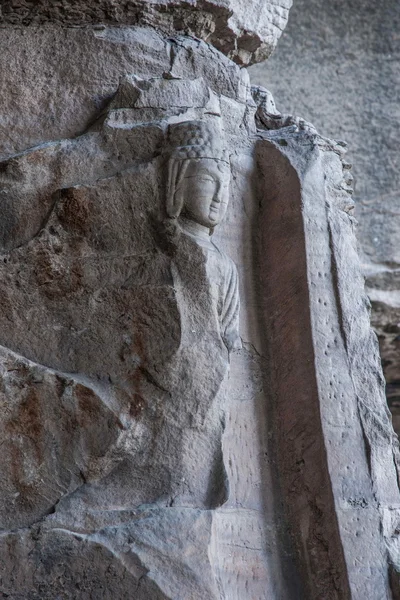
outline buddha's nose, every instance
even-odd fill
[[[223,187],[219,182],[217,185],[216,191],[214,195],[214,200],[219,203],[221,203],[223,198],[222,199],[223,193]]]

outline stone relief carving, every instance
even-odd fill
[[[287,114],[280,113],[276,106],[275,101],[271,92],[261,86],[252,86],[251,90],[253,98],[257,106],[255,118],[258,129],[271,130],[275,130],[292,126],[294,130],[304,130],[310,133],[317,134],[315,127],[310,123],[299,117]]]
[[[342,169],[336,169],[325,165],[330,177],[333,194],[336,198],[338,206],[352,216],[355,207],[352,199],[353,191],[353,177],[351,172],[352,166],[345,158],[347,151],[347,144],[342,140],[335,140],[322,136],[311,123],[297,116],[280,113],[276,106],[272,93],[261,86],[252,86],[251,90],[253,99],[257,107],[255,117],[257,129],[261,131],[269,131],[271,135],[282,130],[287,134],[298,134],[303,132],[308,136],[312,137],[321,150],[327,152],[331,151],[339,157]]]
[[[222,220],[226,212],[229,199],[230,168],[226,151],[223,147],[223,139],[220,125],[216,122],[191,121],[169,126],[169,142],[172,147],[168,163],[167,206],[167,214],[172,219],[177,219],[182,232],[193,239],[201,247],[206,259],[206,269],[214,294],[215,310],[218,315],[221,336],[228,350],[240,348],[241,344],[238,329],[239,305],[238,280],[237,271],[233,261],[217,248],[210,238],[214,229]]]
[[[68,143],[57,142],[17,155],[3,167],[3,191],[13,212],[3,230],[4,261],[0,264],[4,309],[0,318],[5,373],[9,364],[20,364],[21,378],[6,376],[11,391],[25,384],[31,372],[47,382],[22,405],[10,410],[9,433],[5,432],[6,443],[24,465],[3,475],[10,482],[3,509],[11,501],[17,508],[17,523],[4,516],[6,526],[30,524],[58,502],[56,521],[74,530],[102,527],[109,506],[116,503],[128,510],[140,506],[213,508],[226,502],[229,490],[222,449],[223,418],[223,384],[229,365],[228,353],[241,346],[238,329],[239,309],[238,278],[235,263],[214,244],[211,235],[223,218],[229,201],[230,163],[216,101],[199,79],[188,85],[200,90],[199,104],[213,104],[214,114],[202,116],[203,108],[186,121],[179,114],[170,119],[160,118],[161,107],[145,108],[148,119],[153,109],[159,123],[145,122],[136,104],[141,93],[150,95],[148,83],[133,78],[123,82],[109,109],[91,131]],[[58,426],[82,432],[70,442],[84,447],[83,458],[61,465],[61,454],[27,465],[28,451],[15,446],[15,430],[25,441],[30,435],[29,413],[47,411],[52,392],[59,396],[63,415],[51,415],[48,427],[40,428],[40,444],[45,445],[50,434],[58,445]],[[151,80],[159,104],[168,103],[168,95],[186,89],[183,80]],[[20,200],[26,210],[43,211],[24,223],[18,218],[18,172],[24,192]],[[144,159],[130,154],[135,134],[151,146]],[[97,448],[89,430],[89,413],[99,422],[103,442]],[[80,160],[90,146],[95,166]],[[19,234],[17,247],[10,247],[14,230]],[[6,324],[18,320],[18,336]],[[58,491],[51,480],[55,471]],[[124,112],[124,123],[115,120]],[[30,469],[29,486],[24,473]]]
[[[170,600],[243,600],[286,598],[308,597],[342,596],[387,597],[387,546],[394,568],[399,565],[397,451],[383,399],[382,380],[370,330],[356,254],[343,144],[322,138],[303,120],[278,113],[269,92],[259,89],[251,100],[248,75],[204,42],[183,37],[168,39],[150,28],[17,29],[5,30],[1,55],[5,68],[2,153],[5,158],[0,164],[0,406],[1,410],[0,595],[45,600],[61,597]],[[227,52],[243,64],[264,51],[249,29],[236,41],[220,19],[212,38],[228,42]],[[235,265],[214,244],[214,239],[236,260],[245,294],[241,322],[245,347],[239,352],[237,278]],[[219,226],[228,198],[229,162],[232,166],[231,209]],[[124,77],[117,91],[119,77],[129,69],[141,75]],[[43,53],[29,51],[40,43]],[[230,361],[230,383],[225,386]]]

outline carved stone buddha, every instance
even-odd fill
[[[206,259],[206,271],[213,291],[220,328],[220,334],[228,350],[242,347],[238,332],[239,300],[237,270],[232,260],[217,248],[211,239],[215,227],[222,221],[227,209],[229,198],[230,166],[228,157],[223,145],[224,140],[221,125],[216,117],[209,121],[190,121],[171,125],[169,129],[170,157],[168,163],[168,176],[166,206],[169,219],[176,219],[182,232],[193,239],[201,247]]]
[[[126,340],[119,354],[108,351],[110,393],[115,395],[119,413],[123,416],[124,429],[115,444],[97,466],[99,475],[62,500],[52,521],[76,528],[75,515],[82,509],[84,528],[102,527],[110,506],[118,505],[119,511],[113,511],[113,522],[117,522],[124,510],[162,510],[166,507],[184,507],[196,510],[218,508],[229,498],[229,485],[223,452],[225,381],[229,366],[229,352],[241,346],[238,328],[239,302],[237,269],[233,261],[214,244],[210,235],[223,218],[227,208],[230,167],[223,145],[223,138],[219,118],[213,117],[209,122],[191,121],[169,125],[165,161],[167,179],[164,198],[159,198],[168,226],[160,230],[174,232],[172,246],[156,236],[150,245],[151,234],[145,239],[148,245],[139,266],[130,258],[122,285],[109,280],[100,283],[106,287],[107,301],[102,304],[105,325],[114,339]],[[142,238],[138,234],[129,249],[131,254],[137,253]],[[114,303],[119,305],[122,298],[125,313],[114,311]],[[120,231],[130,232],[128,223],[121,223]],[[127,202],[125,190],[120,202]]]

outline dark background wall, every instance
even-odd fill
[[[388,382],[387,395],[394,417],[395,428],[400,432],[400,150],[399,146],[400,124],[400,1],[394,0],[294,0],[288,25],[273,56],[266,62],[253,66],[250,70],[252,81],[269,89],[281,111],[298,115],[313,123],[323,135],[347,141],[349,145],[348,159],[354,166],[356,211],[359,222],[358,234],[368,293],[372,302],[372,322],[379,336],[385,374]]]

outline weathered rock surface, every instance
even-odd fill
[[[349,141],[349,161],[354,163],[356,216],[358,220],[357,232],[368,294],[372,304],[372,324],[378,335],[387,387],[387,398],[393,415],[396,432],[400,433],[400,288],[399,280],[400,250],[400,176],[397,134],[399,127],[399,100],[400,46],[398,32],[400,25],[400,6],[397,0],[358,0],[351,3],[341,0],[336,0],[328,3],[323,0],[297,0],[293,7],[288,27],[274,56],[266,63],[252,67],[250,73],[252,80],[272,91],[285,111],[301,115],[316,125],[322,133]]]
[[[0,199],[3,217],[0,228],[0,379],[2,454],[0,518],[0,591],[12,599],[55,597],[224,600],[322,598],[389,598],[399,568],[397,446],[384,400],[379,360],[369,322],[354,241],[348,172],[342,144],[321,137],[310,124],[289,115],[277,115],[266,90],[251,91],[247,73],[205,42],[183,37],[168,39],[146,28],[62,29],[44,27],[45,51],[34,59],[26,51],[41,29],[3,30],[13,47],[16,99],[22,89],[37,111],[22,111],[6,92],[5,106],[14,134],[4,143],[0,165]],[[43,68],[53,54],[54,97]],[[44,85],[20,74],[25,65]],[[69,99],[64,89],[77,92]]]
[[[123,426],[116,415],[108,408],[91,388],[68,377],[33,363],[3,348],[1,352],[1,420],[3,460],[1,466],[1,495],[0,499],[1,529],[15,529],[28,526],[46,515],[63,496],[74,491],[84,482],[97,474],[96,464],[116,440]]]
[[[72,536],[65,532],[48,531],[42,534],[37,526],[19,533],[12,533],[6,537],[7,543],[0,544],[0,573],[2,584],[2,596],[17,600],[52,600],[56,597],[72,599],[77,598],[88,600],[95,598],[110,600],[114,598],[133,598],[140,600],[164,600],[168,597],[160,591],[157,586],[146,578],[145,571],[138,560],[132,569],[135,574],[130,573],[118,556],[98,542],[93,543],[77,536]]]
[[[166,41],[151,30],[106,30],[100,39],[91,31],[58,32],[54,29],[44,31],[57,53],[67,38],[72,81],[78,72],[83,40],[94,56],[118,45],[125,51],[115,55],[108,103],[93,109],[92,98],[98,96],[98,78],[83,82],[64,117],[47,128],[48,111],[59,102],[34,87],[40,109],[38,121],[14,105],[15,136],[1,163],[1,306],[0,341],[4,349],[4,457],[1,512],[4,592],[13,597],[51,597],[57,590],[73,598],[79,583],[81,597],[109,597],[116,578],[120,578],[113,597],[126,597],[129,587],[141,598],[224,598],[240,599],[288,594],[296,579],[282,574],[295,571],[288,539],[286,557],[278,540],[286,525],[280,510],[274,506],[274,472],[264,397],[265,362],[257,338],[257,315],[242,308],[242,350],[238,332],[238,283],[255,304],[251,243],[253,219],[259,202],[249,182],[253,176],[251,135],[256,131],[247,74],[204,43],[183,38]],[[187,199],[218,182],[214,212],[226,209],[229,162],[235,175],[230,211],[218,237],[239,267],[239,278],[233,261],[196,228],[203,215]],[[121,73],[127,66],[122,54],[137,58],[137,72]],[[10,577],[9,547],[21,566]],[[61,62],[54,77],[54,88],[63,91]],[[147,41],[148,74],[141,55]],[[245,198],[247,221],[241,222]],[[207,178],[197,189],[197,177]],[[95,573],[107,573],[97,582]]]
[[[189,2],[178,0],[88,0],[68,0],[62,3],[46,0],[39,2],[12,1],[6,0],[2,3],[0,17],[0,26],[34,26],[50,24],[71,27],[90,25],[97,25],[101,29],[104,24],[121,26],[138,25],[151,26],[168,35],[184,34],[193,36],[206,41],[240,64],[248,64],[266,59],[274,49],[281,34],[287,24],[289,10],[292,5],[292,0],[258,0],[248,3],[237,0],[196,0]]]
[[[398,444],[384,396],[384,384],[375,335],[370,331],[369,302],[365,295],[354,230],[353,204],[349,192],[349,169],[343,144],[321,137],[312,126],[292,117],[279,115],[268,91],[255,89],[255,97],[262,101],[256,115],[266,131],[258,149],[264,169],[265,202],[260,215],[263,252],[262,272],[267,343],[273,373],[271,383],[275,396],[275,418],[279,424],[277,432],[278,458],[291,524],[298,523],[296,542],[304,571],[308,572],[306,598],[331,597],[396,598],[399,536],[396,531],[400,496],[398,484],[399,455]],[[337,521],[326,520],[332,502]],[[302,279],[300,272],[307,272],[307,277]],[[274,144],[275,154],[267,144]]]
[[[0,89],[3,99],[0,111],[0,157],[6,157],[46,142],[76,137],[89,128],[116,93],[121,79],[130,74],[140,77],[162,77],[163,73],[189,78],[205,77],[208,84],[216,89],[225,97],[236,100],[241,104],[245,103],[247,74],[222,55],[200,41],[188,38],[166,39],[154,30],[140,28],[68,29],[45,27],[16,28],[1,29],[0,44]],[[182,105],[176,112],[184,112]]]

